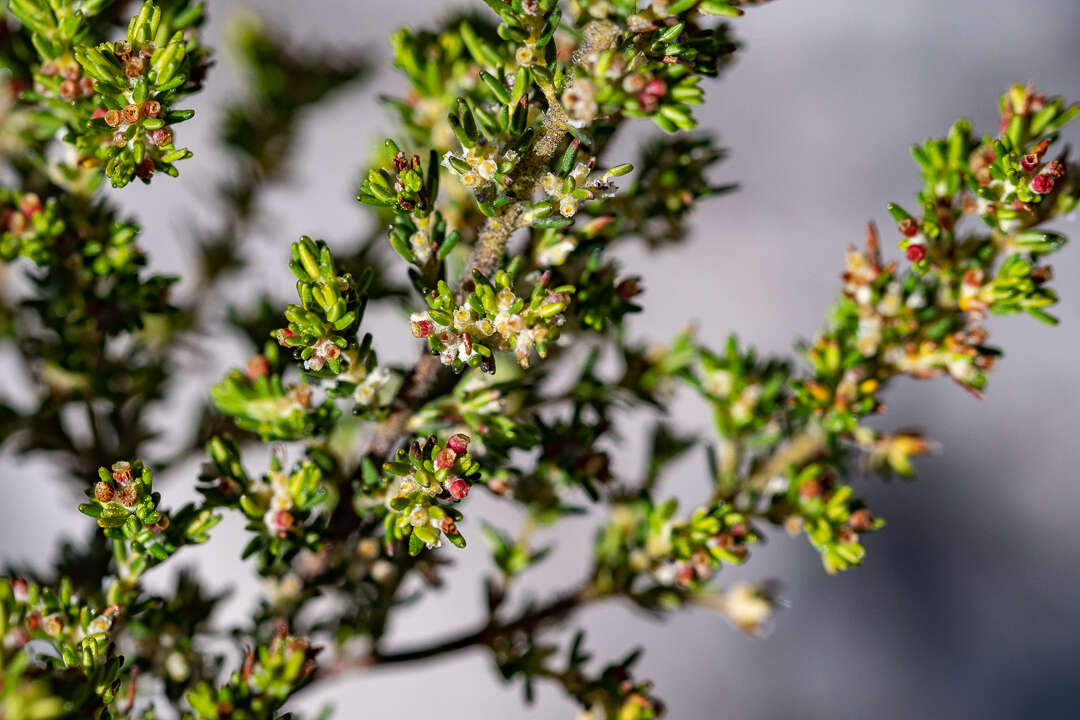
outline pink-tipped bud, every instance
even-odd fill
[[[91,119],[104,119],[106,115],[107,111],[103,108],[98,107],[94,110],[91,115]]]
[[[417,338],[425,338],[432,333],[435,329],[434,323],[429,320],[420,320],[411,323],[411,328],[413,336]]]
[[[435,466],[440,469],[453,467],[456,459],[456,455],[455,451],[448,447],[440,451],[435,458]]]
[[[448,490],[452,498],[456,500],[462,500],[468,495],[470,487],[468,483],[461,479],[456,479],[449,485]]]
[[[286,533],[292,526],[294,521],[292,514],[288,510],[280,509],[273,512],[271,516],[271,525],[273,530],[280,534]]]
[[[26,578],[20,577],[15,577],[12,582],[12,587],[14,598],[16,602],[23,603],[27,601],[29,596],[29,583]]]
[[[288,345],[288,340],[299,337],[299,334],[294,332],[286,326],[285,328],[281,328],[276,331],[276,338],[279,344],[284,346]]]
[[[153,130],[149,134],[149,138],[152,143],[157,146],[170,145],[173,141],[173,135],[171,129],[164,127]]]
[[[1023,170],[1027,172],[1033,172],[1039,165],[1039,155],[1032,153],[1022,157],[1020,160],[1020,165]]]
[[[31,217],[42,210],[42,203],[38,195],[34,193],[26,193],[21,199],[19,205],[20,210],[26,217]]]
[[[447,447],[455,453],[459,455],[466,452],[470,441],[470,437],[462,433],[458,433],[451,436],[447,442]]]
[[[926,256],[926,247],[921,244],[912,244],[907,247],[905,254],[907,258],[910,262],[917,263],[922,261]]]
[[[1053,189],[1055,182],[1054,177],[1048,174],[1040,174],[1032,178],[1030,185],[1031,190],[1041,195],[1050,193]]]
[[[247,377],[253,381],[268,374],[269,372],[269,366],[267,358],[263,355],[255,355],[248,359],[245,370]]]
[[[666,94],[667,88],[665,81],[659,78],[655,78],[646,84],[643,90],[643,92],[656,97],[660,97]]]
[[[898,222],[898,229],[901,234],[906,237],[912,237],[918,233],[919,229],[918,223],[913,218],[904,218]]]

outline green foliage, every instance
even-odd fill
[[[50,453],[89,496],[78,508],[97,522],[87,540],[67,543],[48,575],[25,572],[0,583],[0,716],[9,719],[154,717],[159,705],[181,718],[275,718],[308,683],[349,671],[420,660],[475,646],[488,649],[502,678],[521,682],[530,701],[536,682],[552,682],[579,704],[586,719],[643,720],[660,716],[664,705],[631,672],[638,650],[615,662],[593,664],[578,633],[564,654],[550,632],[586,605],[617,598],[658,616],[690,606],[710,607],[748,635],[770,628],[779,601],[771,582],[719,584],[772,526],[805,536],[830,574],[861,564],[869,536],[885,524],[856,493],[859,474],[910,476],[933,444],[915,431],[883,432],[874,422],[892,379],[944,376],[978,395],[1001,351],[987,344],[986,315],[1024,312],[1052,324],[1049,256],[1067,241],[1044,225],[1076,208],[1080,187],[1064,153],[1052,155],[1061,130],[1080,110],[1020,86],[1004,94],[999,136],[980,138],[965,119],[912,150],[922,175],[915,214],[890,204],[908,264],[887,261],[872,226],[864,250],[849,251],[838,298],[821,329],[790,358],[763,355],[730,337],[721,349],[676,327],[667,346],[635,341],[627,318],[642,309],[642,279],[614,259],[620,243],[639,240],[652,251],[684,240],[698,202],[734,189],[711,179],[724,153],[710,136],[689,134],[708,79],[720,74],[738,48],[727,22],[751,3],[734,0],[485,0],[484,14],[454,15],[431,30],[401,30],[391,37],[393,61],[409,85],[400,97],[383,98],[396,125],[358,176],[357,199],[375,213],[374,230],[349,244],[301,238],[287,254],[252,244],[271,183],[288,179],[290,152],[304,117],[367,70],[363,53],[299,48],[249,15],[230,27],[244,87],[224,108],[219,138],[232,172],[211,188],[221,220],[198,238],[198,266],[178,299],[168,295],[177,278],[148,273],[137,224],[121,216],[98,191],[104,176],[115,186],[178,169],[173,126],[192,115],[176,105],[202,86],[210,51],[197,40],[204,5],[170,0],[133,7],[95,0],[11,0],[0,57],[0,88],[11,101],[0,115],[0,260],[27,273],[12,297],[0,296],[0,336],[26,368],[29,401],[0,400],[0,436],[22,453]],[[443,583],[450,561],[443,539],[469,553],[459,522],[475,517],[491,549],[484,621],[417,648],[388,649],[386,633],[399,608]],[[251,560],[263,590],[251,616],[228,628],[210,620],[221,599],[187,571],[161,596],[148,590],[146,575],[190,545],[211,541],[210,528],[229,515],[242,521],[247,540],[236,553]],[[540,535],[591,509],[605,511],[583,578],[543,600],[521,602],[519,584],[556,547]],[[363,317],[370,304],[406,316],[421,355],[413,365],[381,364]],[[273,286],[248,303],[227,278],[266,252],[292,268],[298,301],[288,306]],[[223,325],[243,343],[249,356],[207,392],[190,390],[199,358],[219,359]],[[665,485],[699,446],[709,460],[704,497],[681,512]],[[194,502],[166,511],[143,456],[160,472],[181,476],[203,455]],[[705,406],[714,432],[700,434],[669,411],[679,388],[688,386]],[[645,141],[633,164],[611,155],[626,127],[640,118],[670,134]],[[208,396],[192,433],[160,422],[181,395]],[[497,530],[467,498],[478,493],[516,509],[521,527]],[[622,432],[631,413],[650,413],[653,431],[639,444]],[[234,659],[213,650],[227,637],[243,652],[238,670]],[[30,641],[52,644],[55,653],[30,653]],[[311,637],[332,646],[318,659]],[[264,473],[244,468],[269,455]]]

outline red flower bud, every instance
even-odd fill
[[[272,521],[273,529],[279,533],[285,533],[293,526],[294,519],[291,513],[286,510],[282,509],[274,512],[272,516]]]
[[[921,262],[926,256],[926,249],[925,245],[919,244],[910,244],[905,251],[906,256],[909,261],[914,263]]]
[[[417,338],[425,338],[433,332],[434,332],[435,327],[433,322],[429,320],[422,320],[411,323],[411,328],[413,336]]]
[[[447,447],[457,454],[462,454],[466,452],[470,441],[469,436],[458,432],[450,437],[447,442]]]
[[[164,127],[151,131],[149,134],[149,138],[152,143],[157,146],[168,145],[172,143],[173,139],[172,131],[168,127]]]
[[[906,237],[912,237],[918,233],[919,229],[918,223],[913,218],[905,218],[898,222],[898,229],[901,234]]]
[[[646,84],[643,92],[658,97],[663,96],[667,91],[666,83],[661,78],[655,78]]]
[[[276,338],[279,344],[284,346],[288,346],[287,340],[299,337],[299,334],[286,327],[276,330]]]
[[[246,374],[249,379],[254,381],[263,376],[267,375],[269,371],[268,359],[262,355],[255,355],[248,359],[246,366]]]
[[[448,447],[436,454],[435,461],[436,468],[449,468],[453,466],[456,459],[456,452]]]
[[[78,94],[78,87],[75,81],[69,80],[65,80],[60,83],[59,89],[59,93],[62,99],[68,101],[74,100]]]
[[[449,485],[448,490],[450,494],[455,500],[459,500],[463,499],[468,495],[470,487],[467,482],[459,478],[455,480]]]
[[[852,513],[849,520],[849,523],[852,529],[857,532],[866,532],[872,528],[873,520],[873,516],[869,509],[862,508]]]
[[[137,165],[135,169],[136,176],[142,179],[149,179],[153,174],[155,168],[153,161],[149,158],[144,158],[142,162]]]
[[[24,577],[15,577],[12,582],[12,588],[15,601],[22,603],[27,601],[29,592],[29,583]]]
[[[21,199],[19,205],[20,210],[26,217],[31,217],[42,210],[42,203],[38,195],[34,193],[26,193]]]
[[[101,119],[105,118],[107,113],[104,108],[96,108],[91,115],[91,119]]]
[[[1055,182],[1054,178],[1050,175],[1046,174],[1041,174],[1035,176],[1030,183],[1031,190],[1039,194],[1045,194],[1050,193],[1053,189]]]
[[[1031,172],[1037,168],[1039,164],[1039,157],[1035,153],[1031,153],[1022,157],[1020,160],[1020,165],[1023,170],[1027,172]]]

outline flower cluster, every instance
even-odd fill
[[[463,302],[459,302],[446,283],[442,281],[428,298],[430,310],[410,316],[413,337],[427,339],[433,353],[438,354],[442,362],[459,372],[467,366],[481,369],[492,374],[495,370],[495,351],[513,352],[520,367],[528,368],[533,348],[542,359],[547,355],[549,344],[558,338],[560,326],[565,322],[564,312],[570,303],[574,288],[567,285],[550,288],[550,274],[543,274],[536,281],[528,298],[521,297],[514,292],[515,269],[498,271],[494,284],[477,271],[472,277],[472,288]]]
[[[6,679],[0,689],[0,707],[6,717],[42,720],[73,717],[102,717],[108,706],[118,699],[127,672],[123,669],[124,659],[117,655],[113,627],[124,610],[116,604],[99,607],[78,597],[68,579],[61,580],[56,588],[41,585],[22,577],[1,577],[0,582],[0,676]],[[55,650],[56,655],[28,652],[32,641],[44,642]]]
[[[119,581],[110,588],[109,596],[110,602],[126,602],[126,593],[144,572],[155,564],[165,560],[184,544],[201,544],[209,539],[209,531],[222,519],[207,509],[186,505],[173,518],[159,509],[160,494],[152,490],[152,471],[137,460],[130,462],[121,460],[114,463],[110,469],[99,468],[97,482],[86,493],[90,501],[79,506],[80,512],[94,518],[107,537],[115,541],[115,553],[119,562]]]
[[[668,601],[664,589],[689,590],[701,588],[723,564],[740,565],[747,559],[749,547],[761,538],[750,524],[748,517],[722,502],[711,508],[700,507],[687,519],[676,518],[677,503],[674,499],[658,504],[644,498],[616,505],[610,521],[598,535],[596,549],[600,585],[621,589],[642,605],[649,606]],[[658,585],[657,592],[635,581],[645,573]]]
[[[703,21],[703,16],[728,16],[742,14],[732,4],[710,0],[702,2],[654,2],[641,12],[637,3],[604,1],[574,3],[574,19],[586,40],[577,50],[576,64],[586,73],[563,92],[562,99],[570,117],[588,125],[598,115],[623,115],[627,117],[649,117],[667,133],[696,127],[690,106],[702,103],[704,94],[699,84],[701,77],[715,76],[736,49],[726,24],[711,25]],[[607,37],[625,32],[620,43],[612,43]]]
[[[37,264],[44,264],[52,254],[58,239],[65,229],[64,221],[59,215],[56,200],[51,198],[44,203],[36,193],[14,193],[0,190],[0,204],[3,208],[0,212],[0,257],[9,262],[19,256],[27,257]]]
[[[479,477],[480,467],[468,451],[470,437],[459,433],[449,437],[444,445],[435,436],[411,441],[408,450],[399,450],[395,459],[384,464],[384,471],[391,476],[386,496],[385,541],[389,550],[399,540],[408,538],[409,553],[414,556],[426,548],[434,548],[440,545],[440,536],[444,536],[457,547],[465,547],[465,540],[456,526],[463,516],[452,504],[463,500]]]
[[[216,686],[203,682],[194,687],[186,696],[195,720],[223,720],[240,717],[263,718],[275,717],[278,710],[292,694],[309,680],[316,667],[315,658],[321,648],[313,647],[307,637],[289,635],[287,628],[282,627],[269,644],[247,649],[241,669],[231,673],[227,684]]]
[[[545,217],[553,211],[557,211],[563,218],[570,219],[575,216],[581,203],[615,196],[614,178],[627,174],[632,170],[632,164],[624,164],[616,166],[599,175],[590,178],[592,160],[588,163],[578,163],[564,177],[551,172],[545,174],[541,179],[541,185],[549,200],[535,204],[526,214],[524,221],[531,223],[533,219]]]
[[[784,491],[772,495],[769,512],[775,517],[784,517],[784,528],[793,535],[804,530],[812,546],[821,553],[826,572],[834,573],[859,564],[865,555],[865,550],[859,541],[861,534],[882,528],[886,523],[873,514],[862,501],[855,497],[850,486],[838,484],[835,477],[821,464],[813,463],[790,475]]]
[[[297,290],[302,305],[290,305],[284,313],[290,324],[274,333],[281,346],[293,349],[298,360],[302,360],[304,369],[317,376],[329,376],[341,374],[346,358],[342,352],[356,345],[355,335],[361,321],[366,302],[364,292],[370,280],[370,273],[366,273],[357,283],[350,274],[339,275],[328,247],[321,240],[317,243],[305,236],[291,246],[293,258],[289,265],[297,279]]]
[[[301,547],[318,546],[317,533],[312,531],[324,514],[328,494],[322,468],[310,458],[298,463],[292,472],[284,472],[284,460],[279,451],[272,454],[269,472],[257,479],[251,479],[244,469],[236,443],[229,437],[214,437],[207,443],[207,450],[212,462],[205,465],[200,475],[202,484],[199,489],[210,506],[239,507],[248,521],[247,528],[254,536],[245,548],[244,557],[258,553],[264,566],[283,558],[289,559]]]
[[[83,44],[88,20],[107,3],[48,3],[43,0],[20,0],[11,9],[34,34],[34,44],[43,61],[35,74],[35,91],[27,97],[62,111],[70,129],[79,167],[102,167],[115,188],[124,186],[137,176],[146,183],[156,170],[176,176],[175,162],[191,156],[191,150],[175,147],[172,126],[190,118],[194,111],[174,109],[176,101],[200,88],[206,51],[190,33],[203,20],[203,5],[171,4],[166,12],[149,0],[130,21],[125,40],[91,45]]]

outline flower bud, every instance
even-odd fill
[[[57,636],[63,631],[63,622],[59,616],[54,614],[46,617],[42,620],[42,628],[49,636]]]
[[[114,128],[119,126],[122,121],[121,112],[115,109],[110,109],[104,113],[104,118],[107,125]]]
[[[458,530],[455,521],[448,516],[441,521],[440,528],[445,535],[454,535],[458,533]]]
[[[125,73],[128,78],[136,78],[142,75],[144,67],[144,60],[140,57],[130,57],[125,63]]]
[[[462,454],[466,452],[470,441],[469,436],[462,433],[457,433],[450,437],[447,442],[447,447],[457,454]]]
[[[448,490],[452,498],[456,500],[462,500],[468,495],[470,488],[469,484],[464,480],[459,478],[455,480],[449,485]]]
[[[873,516],[870,510],[866,508],[861,508],[852,513],[849,520],[849,524],[854,531],[861,533],[871,530],[873,525]]]
[[[94,488],[94,495],[97,500],[102,503],[108,503],[112,501],[115,496],[115,490],[111,485],[105,482],[97,482]]]
[[[78,95],[78,86],[73,80],[65,80],[60,83],[59,90],[60,97],[64,100],[69,101],[73,101]]]
[[[20,199],[19,208],[23,215],[27,217],[32,217],[42,210],[42,203],[38,195],[34,193],[27,193]]]
[[[456,460],[456,452],[448,447],[438,452],[435,458],[435,464],[437,468],[452,468]]]
[[[12,581],[12,589],[15,601],[19,603],[25,603],[29,597],[29,583],[25,577],[15,577]]]
[[[147,100],[143,106],[143,113],[145,117],[153,118],[157,118],[161,113],[162,108],[161,103],[155,100]]]
[[[153,160],[147,157],[143,159],[143,161],[136,166],[135,171],[136,176],[142,179],[148,179],[153,176],[154,168],[155,170]]]
[[[150,141],[155,145],[160,146],[172,144],[173,138],[172,132],[168,127],[164,127],[153,130],[149,134]]]
[[[908,246],[905,252],[906,257],[909,261],[914,263],[921,262],[926,256],[926,247],[922,244],[915,244],[913,243]]]
[[[1053,176],[1044,173],[1034,176],[1029,184],[1032,191],[1041,195],[1050,193],[1054,187],[1055,181]]]
[[[269,374],[269,366],[267,358],[263,355],[253,355],[247,362],[245,370],[247,376],[250,380],[255,381],[259,378]]]
[[[822,490],[821,482],[816,479],[809,479],[801,484],[799,491],[800,498],[809,499],[821,496]]]
[[[120,115],[123,122],[127,124],[133,124],[139,121],[140,117],[140,110],[137,104],[132,103],[127,105],[120,111]]]
[[[898,222],[898,229],[901,234],[906,237],[912,237],[918,233],[919,229],[918,223],[913,218],[904,218]]]
[[[133,484],[128,484],[120,487],[118,492],[116,494],[116,500],[120,502],[123,506],[130,508],[134,506],[138,500],[138,492]]]
[[[121,484],[125,484],[131,481],[132,477],[132,471],[130,463],[126,461],[116,461],[111,467],[112,476],[115,481]]]
[[[274,532],[279,534],[283,534],[290,530],[294,522],[294,518],[288,510],[282,509],[271,511],[268,524],[269,528]]]

